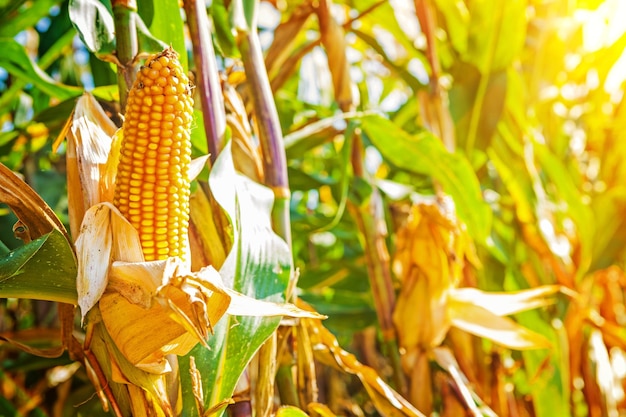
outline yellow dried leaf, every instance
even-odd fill
[[[548,348],[552,345],[545,337],[526,328],[505,317],[501,317],[474,303],[450,298],[448,301],[448,312],[453,326],[457,328],[477,336],[486,338],[507,348],[520,350],[533,349]]]
[[[100,352],[98,356],[100,363],[106,362],[106,366],[110,368],[110,381],[121,384],[125,384],[129,394],[130,406],[133,410],[127,415],[140,416],[175,416],[167,390],[165,375],[145,371],[131,364],[128,360],[117,348],[110,335],[102,325],[99,323],[94,326],[94,348]],[[166,363],[166,370],[172,367]]]
[[[547,298],[561,291],[561,287],[557,285],[547,285],[536,288],[512,292],[486,292],[473,288],[459,288],[450,290],[449,297],[459,302],[470,303],[480,306],[498,316],[505,316],[549,305],[554,303],[554,299]]]

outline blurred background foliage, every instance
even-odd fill
[[[626,75],[626,3],[619,0],[508,0],[322,1],[262,1],[259,6],[259,35],[284,137],[289,169],[294,260],[299,272],[299,296],[329,318],[324,323],[343,345],[425,412],[520,416],[616,416],[625,414],[626,357],[625,247],[626,239],[626,140],[626,106],[623,92]],[[52,153],[52,145],[83,90],[92,91],[119,125],[116,68],[86,48],[69,16],[75,2],[48,0],[0,1],[0,162],[22,175],[66,223],[67,213],[63,149]],[[454,286],[509,292],[556,284],[565,289],[549,306],[515,315],[517,322],[548,339],[550,348],[516,351],[452,328],[442,342],[456,360],[461,375],[456,378],[439,360],[429,357],[431,379],[414,380],[410,368],[394,365],[394,356],[406,357],[406,348],[396,346],[398,334],[418,330],[401,328],[411,317],[390,318],[404,282],[392,265],[398,254],[398,231],[406,226],[413,204],[439,204],[443,195],[450,195],[473,249]],[[83,402],[90,398],[85,376],[66,359],[40,359],[1,346],[0,355],[0,414],[15,415],[18,404],[23,415],[90,415]],[[246,84],[229,14],[231,2],[216,0],[207,4],[223,83],[237,88]],[[320,397],[338,415],[372,415],[377,413],[354,378],[327,369],[319,376]],[[37,302],[4,298],[0,303],[0,332],[54,325],[54,307]],[[137,11],[156,39],[192,48],[189,39],[171,39],[157,1],[140,0]],[[0,249],[5,253],[19,245],[11,229],[15,221],[8,209],[0,208]],[[197,155],[207,150],[199,121],[194,136]],[[54,386],[53,374],[70,369],[70,375]],[[430,327],[429,317],[417,317],[418,326]]]

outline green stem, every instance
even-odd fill
[[[184,7],[187,18],[187,22],[192,40],[194,60],[196,69],[196,81],[199,92],[200,101],[203,113],[203,118],[211,164],[215,162],[219,153],[226,128],[224,103],[215,53],[209,29],[211,24],[206,13],[205,2],[201,0],[189,0],[184,2]]]
[[[283,405],[290,405],[300,407],[298,396],[293,379],[292,370],[293,366],[289,364],[283,365],[281,364],[278,369],[276,377],[276,382],[278,390],[280,394],[280,398]]]
[[[118,0],[113,2],[114,26],[115,27],[118,65],[118,84],[120,95],[120,105],[123,110],[125,108],[128,92],[132,85],[139,67],[134,62],[135,58],[139,52],[135,18],[134,14],[137,10],[137,6],[135,0]]]

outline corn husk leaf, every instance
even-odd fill
[[[322,317],[317,314],[301,310],[292,305],[256,300],[225,287],[218,272],[210,266],[193,273],[180,258],[170,258],[163,261],[141,262],[114,262],[110,269],[107,291],[99,299],[99,308],[106,328],[119,349],[132,364],[148,372],[161,373],[168,371],[165,356],[169,354],[185,355],[198,343],[205,344],[213,328],[225,313],[236,315],[262,317],[280,316],[301,317]],[[151,334],[150,338],[137,337],[143,334]],[[155,327],[159,328],[159,332],[154,332]]]
[[[467,233],[454,216],[454,206],[445,198],[435,204],[413,204],[407,224],[398,231],[397,253],[394,259],[394,269],[401,278],[403,283],[393,316],[401,344],[408,352],[404,359],[406,369],[412,369],[417,348],[433,348],[441,344],[451,326],[455,327],[513,349],[545,348],[551,346],[546,338],[519,325],[504,316],[544,306],[554,302],[549,298],[562,288],[555,285],[508,293],[489,293],[473,288],[457,288],[467,261],[475,265],[479,264]]]
[[[76,284],[78,293],[78,302],[83,320],[88,312],[95,306],[107,287],[111,260],[117,260],[131,262],[143,262],[143,255],[137,231],[131,226],[111,203],[101,203],[90,208],[85,214],[79,235],[75,243],[78,260],[78,272]]]
[[[160,414],[150,413],[146,413],[145,409],[150,407],[145,404],[144,394],[142,391],[150,395],[149,399],[156,401],[165,415],[173,415],[172,408],[165,386],[165,379],[164,375],[157,374],[143,370],[135,366],[128,361],[124,354],[119,351],[114,341],[107,331],[99,324],[95,326],[94,335],[94,344],[102,350],[103,346],[109,358],[99,357],[99,362],[102,363],[106,361],[110,364],[110,378],[114,383],[126,385],[129,390],[133,389],[133,385],[144,390],[137,390],[136,393],[131,392],[128,398],[133,409],[133,415],[162,415]],[[101,351],[101,355],[106,353]]]
[[[70,226],[73,236],[78,236],[81,223],[87,210],[100,202],[109,200],[113,189],[100,186],[105,184],[112,185],[112,181],[106,177],[113,174],[107,170],[107,163],[113,142],[112,138],[117,129],[99,104],[91,94],[85,93],[78,100],[74,111],[64,130],[60,133],[60,138],[67,137],[67,148],[66,155],[68,194],[68,206],[70,222]]]
[[[179,258],[169,258],[169,260],[137,263],[115,262],[111,269],[109,292],[105,293],[100,300],[100,310],[106,327],[120,350],[132,364],[150,372],[161,373],[167,371],[166,354],[186,355],[197,343],[204,343],[212,328],[224,314],[230,302],[230,296],[216,284],[220,282],[219,274],[210,266],[192,274]],[[142,334],[152,334],[149,339],[136,337]],[[155,327],[159,328],[158,332],[153,331]]]
[[[393,263],[394,272],[401,278],[402,284],[393,315],[393,319],[397,329],[401,345],[410,351],[419,346],[426,347],[437,347],[443,340],[451,324],[448,313],[447,301],[448,293],[459,284],[466,258],[472,258],[473,249],[466,232],[457,221],[454,215],[454,207],[451,199],[445,199],[437,204],[413,204],[406,225],[397,232],[397,249]]]

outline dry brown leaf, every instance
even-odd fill
[[[8,205],[19,220],[16,224],[22,232],[15,234],[26,243],[56,229],[60,231],[69,243],[71,240],[65,228],[53,211],[37,193],[17,175],[0,162],[0,201]],[[73,315],[74,305],[59,303],[59,317],[61,325],[60,338],[63,346],[54,351],[39,352],[58,356],[72,343]],[[36,348],[19,345],[23,349],[36,349]],[[18,229],[14,225],[14,231]]]
[[[310,0],[300,5],[288,15],[288,19],[277,26],[274,32],[274,39],[266,54],[265,62],[268,74],[271,80],[278,70],[283,67],[285,60],[294,55],[294,44],[297,39],[297,35],[302,31],[313,11]]]
[[[350,74],[350,64],[347,58],[345,34],[343,27],[337,23],[332,15],[332,7],[333,5],[331,0],[321,0],[318,6],[315,10],[317,14],[320,27],[321,41],[326,51],[328,59],[329,70],[331,71],[335,99],[342,110],[345,111],[353,110],[354,102],[352,91],[352,80]]]
[[[54,229],[60,230],[69,242],[69,237],[63,225],[53,211],[37,193],[16,174],[4,165],[0,163],[0,201],[8,205],[21,223],[27,230],[24,231],[26,239],[26,243],[43,235],[50,232]]]
[[[386,384],[374,369],[360,363],[355,356],[340,347],[334,335],[323,326],[319,320],[304,319],[300,322],[310,336],[311,342],[316,359],[323,363],[339,370],[356,376],[360,379],[378,411],[383,415],[394,417],[425,417],[415,407],[399,394]],[[312,310],[303,301],[298,301],[300,307]]]
[[[4,341],[28,353],[42,357],[53,358],[59,357],[63,353],[64,348],[59,337],[59,330],[46,328],[32,328],[13,332],[6,332],[0,333],[0,341]],[[48,345],[50,347],[34,347],[34,346]]]

